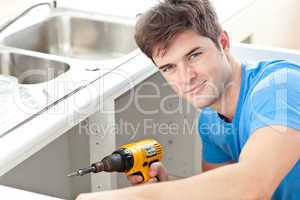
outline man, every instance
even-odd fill
[[[154,184],[146,184],[141,186],[106,192],[80,195],[79,199],[121,200],[151,199],[194,200],[223,199],[234,200],[247,199],[300,200],[300,100],[300,66],[286,61],[265,61],[249,66],[235,59],[230,52],[230,43],[227,33],[222,30],[215,13],[208,0],[166,0],[150,10],[139,19],[136,28],[136,41],[141,50],[152,60],[178,95],[186,99],[198,108],[203,108],[199,120],[199,132],[202,139],[203,149],[203,165],[204,173],[185,179]],[[152,166],[151,177],[159,176],[161,180],[166,180],[166,172],[161,163],[157,163]],[[135,184],[141,181],[141,177],[131,176],[130,181]],[[150,182],[157,182],[154,177]]]

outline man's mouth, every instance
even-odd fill
[[[203,87],[207,81],[208,80],[204,80],[200,82],[201,83],[191,89],[185,92],[186,93],[190,94],[194,94],[200,91],[200,89],[201,91]]]

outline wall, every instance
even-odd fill
[[[17,0],[0,0],[0,21],[5,19],[6,18],[10,16],[14,16],[15,14],[20,12],[29,6],[37,2],[41,2],[42,1],[34,0],[21,0],[23,1]]]
[[[270,46],[296,49],[300,49],[300,42],[299,38],[300,28],[300,11],[299,13],[300,5],[300,0],[266,0],[260,1],[260,5],[257,8],[257,12],[260,13],[258,19],[254,22],[257,24],[255,28],[256,30],[256,35],[253,42],[256,44],[266,45]]]
[[[300,49],[300,41],[298,40],[298,36],[300,32],[300,21],[298,20],[300,17],[300,13],[297,11],[300,7],[300,1],[296,0],[278,0],[274,1],[270,0],[258,0],[247,9],[241,12],[230,19],[223,24],[224,29],[228,31],[233,41],[238,42],[243,40],[250,39],[248,42],[258,45],[263,45],[267,46],[276,47],[296,49]],[[252,38],[247,38],[250,36]]]

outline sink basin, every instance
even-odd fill
[[[0,74],[4,74],[13,76],[17,78],[20,84],[33,84],[45,82],[51,80],[55,78],[61,74],[69,70],[69,65],[61,62],[26,55],[16,53],[6,52],[0,52]]]
[[[28,50],[68,57],[87,60],[104,60],[118,58],[129,53],[137,48],[134,39],[134,29],[132,25],[111,20],[92,19],[81,17],[65,15],[60,15],[56,16],[52,16],[39,23],[33,25],[12,34],[3,39],[2,44],[12,47]]]
[[[134,19],[123,18],[93,13],[83,12],[62,8],[55,8],[48,13],[40,15],[30,15],[24,16],[0,33],[0,74],[4,74],[13,76],[17,78],[19,83],[28,85],[19,86],[19,91],[26,91],[26,95],[20,95],[20,106],[15,106],[11,105],[15,111],[14,115],[19,117],[14,118],[6,123],[4,127],[0,129],[0,137],[4,135],[46,111],[51,107],[57,105],[57,103],[69,97],[97,80],[102,76],[116,69],[121,65],[136,57],[140,53],[137,49],[134,39]]]

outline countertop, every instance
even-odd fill
[[[32,200],[63,200],[53,197],[47,196],[40,194],[34,193],[27,191],[22,190],[9,187],[0,185],[0,188],[1,198],[12,199]]]
[[[150,60],[141,54],[112,72],[106,75],[102,78],[52,107],[45,113],[36,117],[25,124],[14,130],[0,139],[0,177],[14,167],[41,149],[55,139],[99,109],[99,101],[102,105],[106,100],[111,100],[115,98],[158,71],[153,65]],[[94,12],[100,12],[129,17],[135,17],[135,15],[146,8],[138,1],[129,8],[125,5],[125,1],[118,0],[118,6],[114,6],[117,0],[112,1],[108,4],[100,4],[99,8],[94,6],[86,6],[86,1],[82,3],[69,0],[59,0],[58,5],[64,7],[71,7],[75,9],[82,8]],[[226,3],[222,0],[214,0],[215,5],[221,21],[224,22],[238,12],[255,0],[227,0]],[[63,112],[57,112],[60,108],[65,108]],[[90,98],[86,98],[87,94],[92,94]],[[150,5],[153,1],[146,0],[150,3],[146,7]],[[76,99],[76,105],[73,103]]]

